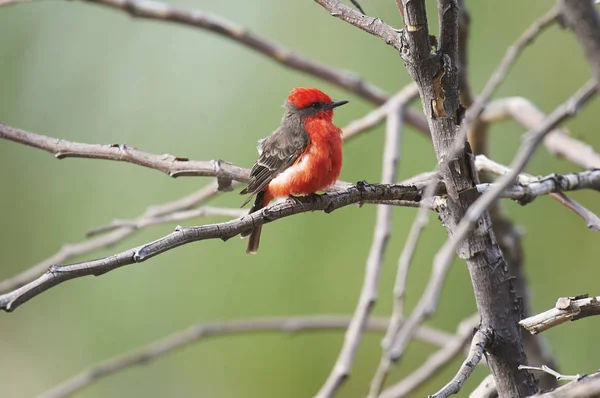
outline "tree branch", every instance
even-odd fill
[[[539,314],[523,319],[518,323],[532,334],[537,334],[559,325],[568,321],[574,321],[591,316],[600,315],[600,296],[588,298],[574,297],[563,297],[558,299],[554,308]]]
[[[93,365],[38,396],[38,398],[63,398],[83,389],[106,377],[138,365],[145,365],[174,351],[201,340],[208,338],[228,335],[271,332],[295,333],[344,329],[350,324],[350,317],[333,315],[301,316],[281,318],[261,318],[229,321],[217,323],[200,323],[169,335],[161,339],[122,355],[114,357]],[[435,345],[447,344],[453,340],[453,336],[435,329],[424,327],[419,330],[417,338],[427,343]],[[365,329],[371,331],[384,331],[389,321],[385,318],[373,318],[366,323]]]
[[[543,372],[554,377],[558,381],[570,380],[571,381],[580,379],[582,375],[576,374],[578,375],[564,375],[560,373],[545,365],[540,366],[542,367],[520,365],[518,369],[524,369]]]
[[[486,347],[490,344],[493,337],[493,331],[489,330],[479,329],[473,337],[468,355],[456,374],[451,381],[440,390],[429,397],[432,398],[446,398],[454,394],[458,393],[473,371],[482,358]]]
[[[170,155],[161,155],[144,152],[124,144],[110,144],[106,145],[71,142],[26,131],[0,123],[0,139],[5,139],[43,150],[52,154],[58,159],[71,158],[86,158],[110,160],[131,163],[161,171],[171,177],[188,176],[213,176],[229,182],[229,187],[232,180],[244,182],[249,181],[249,170],[235,166],[229,163],[218,160],[206,161],[194,161],[184,157],[178,157]]]
[[[401,51],[401,46],[400,36],[397,30],[388,25],[380,19],[367,16],[343,4],[337,0],[316,0],[314,1],[329,11],[331,15],[344,21],[368,33],[378,37],[387,44],[395,48],[396,50]]]

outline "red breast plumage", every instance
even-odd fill
[[[340,173],[342,164],[342,130],[332,123],[334,108],[347,103],[349,101],[332,101],[328,95],[315,88],[295,88],[290,93],[284,105],[286,111],[282,119],[280,127],[268,137],[260,141],[258,159],[252,168],[250,183],[240,194],[251,194],[244,205],[256,196],[255,201],[249,213],[260,210],[275,198],[284,197],[291,195],[308,195],[324,189],[335,183]],[[250,235],[247,250],[248,255],[257,252],[262,227],[260,226],[242,235]]]

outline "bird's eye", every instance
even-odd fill
[[[314,102],[309,106],[314,109],[318,109],[320,107],[320,103],[318,102]]]

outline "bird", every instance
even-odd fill
[[[240,194],[249,196],[242,206],[243,207],[254,198],[254,203],[249,212],[251,214],[260,210],[269,204],[273,199],[298,195],[311,195],[334,184],[339,176],[342,168],[342,130],[333,123],[333,109],[348,103],[346,100],[336,101],[319,89],[307,87],[299,87],[291,90],[284,104],[285,111],[280,126],[269,136],[259,141],[258,150],[259,155],[250,172],[250,180],[247,187],[242,190]],[[248,231],[242,232],[241,237],[249,237],[246,254],[255,254],[258,250],[263,225],[259,225]]]

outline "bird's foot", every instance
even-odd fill
[[[304,203],[301,198],[302,197],[297,196],[289,195],[286,201],[294,205],[301,205]]]

